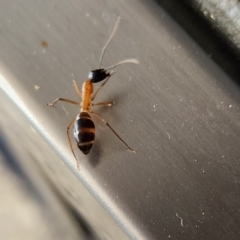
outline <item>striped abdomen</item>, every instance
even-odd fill
[[[87,112],[81,112],[77,117],[75,122],[74,124],[73,131],[74,137],[77,143],[78,147],[84,154],[88,154],[91,149],[92,148],[95,137],[95,126],[90,116]]]

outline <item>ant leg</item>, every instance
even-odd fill
[[[68,125],[66,132],[67,130],[67,135],[70,147],[75,159],[77,163],[77,167],[79,170],[79,161],[78,161],[74,152],[72,144],[69,133],[69,130],[72,126],[75,121],[75,118],[70,122],[69,127]]]
[[[110,78],[115,72],[112,72],[110,76],[100,85],[94,94],[91,99],[93,101],[99,91],[107,82]]]
[[[102,120],[111,130],[118,138],[118,139],[124,143],[127,147],[128,149],[135,153],[137,152],[135,151],[121,138],[116,132],[108,123],[107,121],[106,123],[106,120],[102,118],[99,114],[96,113],[91,111],[90,113],[96,116]]]
[[[80,105],[80,103],[72,100],[61,98],[57,98],[56,100],[51,103],[47,103],[46,105],[49,106],[54,106],[58,101],[62,101],[70,103],[76,105]]]
[[[80,90],[78,86],[76,81],[74,79],[73,81],[73,85],[75,89],[75,90],[80,97],[82,98],[82,95]]]
[[[94,103],[90,103],[90,106],[111,106],[116,102],[110,101],[108,102],[104,102]]]

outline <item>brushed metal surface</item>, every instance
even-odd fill
[[[59,239],[63,240],[72,239],[77,240],[82,239],[86,239],[83,231],[79,227],[74,219],[53,190],[53,188],[49,187],[49,183],[43,175],[38,161],[56,155],[47,144],[36,132],[21,114],[19,110],[0,89],[0,176],[0,191],[1,195],[0,202],[0,238],[12,240],[23,239],[27,240],[38,239]]]
[[[120,239],[129,239],[126,235],[113,220],[106,211],[75,176],[61,161],[57,155],[48,144],[34,129],[21,113],[17,106],[13,104],[7,96],[0,89],[0,102],[5,104],[0,104],[0,169],[1,173],[0,182],[0,190],[1,194],[0,205],[1,220],[0,235],[1,239],[58,239],[85,239],[89,240],[112,239],[116,236]]]
[[[239,28],[240,24],[239,15],[240,8],[239,7],[239,2],[234,0],[230,1],[221,0],[221,1],[212,0],[207,2],[205,2],[201,0],[197,0],[195,4],[196,4],[200,11],[202,11],[205,16],[213,25],[213,27],[215,23],[221,31],[225,33],[236,46],[239,50],[240,46],[240,33]],[[228,26],[230,25],[231,27]]]
[[[63,1],[1,1],[0,16],[1,27],[0,46],[2,86],[20,107],[38,130],[61,157],[63,161],[104,207],[122,229],[133,239],[230,239],[238,239],[240,221],[239,210],[239,133],[239,88],[157,4],[149,2],[149,8],[145,8],[140,1],[105,1],[97,2],[72,0],[67,2]],[[108,48],[102,66],[108,66],[120,60],[134,56],[140,60],[140,65],[126,65],[118,68],[117,72],[97,97],[98,101],[113,100],[117,102],[112,108],[95,108],[103,116],[137,153],[133,154],[100,122],[96,118],[97,138],[91,153],[84,157],[75,147],[81,170],[77,171],[75,161],[69,149],[65,131],[66,127],[79,111],[77,107],[66,104],[59,104],[54,108],[49,108],[44,104],[60,97],[78,100],[77,96],[72,86],[72,79],[76,79],[79,84],[83,83],[89,71],[97,67],[101,49],[109,35],[116,19],[119,14],[122,18],[117,34]],[[47,41],[48,47],[42,46],[42,41]]]

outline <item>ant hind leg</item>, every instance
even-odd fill
[[[92,111],[90,113],[96,116],[102,120],[110,129],[118,138],[121,142],[123,142],[126,147],[131,151],[135,153],[137,152],[131,148],[117,133],[116,132],[109,124],[109,123],[98,114]]]
[[[66,131],[67,131],[67,135],[70,147],[74,157],[77,163],[77,167],[79,170],[79,161],[78,161],[74,152],[72,144],[69,133],[69,130],[72,126],[75,121],[75,117],[70,123],[67,128]]]

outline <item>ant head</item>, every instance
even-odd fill
[[[88,78],[89,79],[90,79],[92,83],[95,83],[100,82],[104,80],[111,75],[110,74],[109,72],[108,72],[104,69],[95,69],[97,70],[93,70],[89,73]]]

